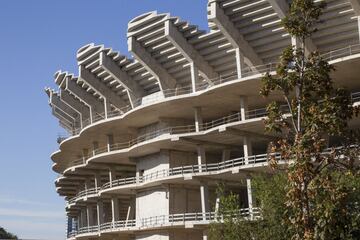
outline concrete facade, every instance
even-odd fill
[[[240,196],[239,204],[242,215],[253,221],[259,216],[250,177],[254,173],[267,172],[267,144],[274,136],[264,134],[263,120],[266,116],[265,105],[273,100],[282,102],[281,97],[275,96],[265,99],[259,96],[260,79],[266,71],[275,74],[276,63],[283,49],[289,45],[297,42],[280,26],[280,20],[288,10],[287,0],[250,1],[230,0],[207,0],[209,31],[203,31],[192,25],[168,14],[146,13],[128,22],[127,45],[133,58],[128,58],[102,45],[88,44],[80,48],[77,53],[79,71],[78,75],[57,71],[54,77],[59,90],[46,89],[53,114],[68,133],[68,138],[59,139],[59,150],[52,154],[53,170],[61,175],[55,181],[56,191],[67,201],[68,239],[103,239],[190,240],[207,239],[209,223],[214,220],[218,206],[217,185],[222,182],[231,190]],[[359,68],[354,67],[360,64],[359,19],[359,3],[355,0],[330,0],[317,31],[309,41],[307,51],[317,50],[338,70],[331,75],[335,83],[351,90],[354,104],[360,101]],[[350,126],[357,129],[360,121],[355,120]]]

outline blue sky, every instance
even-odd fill
[[[56,119],[52,116],[47,103],[47,97],[43,90],[45,86],[55,87],[53,81],[53,73],[60,69],[76,73],[77,69],[75,54],[78,48],[85,44],[92,42],[109,46],[127,55],[126,34],[128,21],[140,14],[150,11],[167,12],[198,25],[203,29],[207,29],[206,10],[206,0],[64,0],[60,1],[48,0],[2,0],[0,4],[0,81],[1,85],[0,100],[1,107],[0,120],[0,225],[22,238],[41,239],[65,239],[66,222],[64,210],[65,203],[55,192],[54,181],[56,174],[51,171],[51,165],[50,154],[57,149],[56,136],[63,131],[58,126]]]

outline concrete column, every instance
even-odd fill
[[[105,118],[106,120],[109,116],[110,111],[111,113],[111,108],[110,103],[108,99],[104,98],[104,104],[105,114],[104,112],[105,116]]]
[[[253,218],[253,197],[252,192],[251,179],[246,179],[247,187],[248,203],[248,205],[250,217],[251,221]]]
[[[112,187],[112,183],[116,178],[116,172],[114,168],[109,168],[109,177],[110,187]]]
[[[248,204],[248,205],[250,216],[250,218],[253,219],[253,197],[252,192],[251,179],[250,178],[246,179],[247,188]],[[253,155],[252,150],[252,145],[250,140],[248,137],[244,137],[244,146],[243,144],[244,156],[245,164],[249,164],[249,156]]]
[[[81,223],[81,227],[86,227],[88,225],[87,222],[87,213],[85,208],[81,209],[80,215]]]
[[[207,230],[203,230],[203,240],[207,240],[208,238],[208,230],[206,229]]]
[[[203,125],[202,111],[201,107],[196,107],[194,108],[195,112],[195,128],[196,132],[202,131],[201,130],[202,123]]]
[[[291,37],[291,42],[292,46],[296,48],[300,47],[300,43],[298,39],[295,37]]]
[[[93,207],[91,205],[87,205],[86,209],[87,221],[87,226],[89,227],[94,225],[94,220],[93,215],[94,217]]]
[[[358,22],[358,26],[359,38],[359,43],[360,41],[360,16],[357,17]]]
[[[138,169],[136,171],[136,183],[139,184],[140,182],[140,173]]]
[[[112,222],[115,222],[119,220],[119,202],[117,197],[112,197],[111,200],[112,217]]]
[[[99,147],[99,145],[97,141],[94,141],[93,144],[92,153],[94,157],[96,155],[96,151]]]
[[[237,75],[237,76],[239,79],[242,78],[242,71],[244,68],[244,55],[241,53],[240,48],[235,48],[236,59]]]
[[[229,160],[230,159],[230,155],[231,151],[230,149],[224,149],[222,152],[222,160],[223,162]]]
[[[246,120],[246,113],[248,110],[248,104],[247,97],[243,96],[240,96],[240,114],[242,122],[244,120]]]
[[[82,155],[83,163],[85,164],[87,159],[89,156],[89,154],[88,149],[82,149]]]
[[[195,62],[190,62],[191,79],[192,87],[192,92],[196,92],[196,86],[199,81],[198,79],[200,77],[198,76],[199,74],[198,70],[194,63]]]
[[[112,134],[108,134],[110,135],[107,135],[107,151],[109,152],[111,151],[111,147],[114,143],[114,136]]]
[[[104,223],[104,209],[102,200],[100,200],[102,199],[98,200],[97,205],[97,222],[99,226],[103,223]]]
[[[96,172],[95,175],[95,180],[94,184],[96,189],[99,189],[101,186],[101,176],[100,172]]]
[[[204,166],[199,166],[205,164],[206,164],[206,156],[204,147],[201,145],[197,145],[197,159],[199,167],[199,172],[202,172],[204,169],[205,171]]]
[[[91,182],[90,178],[86,178],[85,181],[85,185],[84,183],[85,187],[84,189],[87,190],[91,188]]]
[[[81,222],[82,219],[81,210],[79,214],[78,213],[77,222],[77,226],[78,226],[77,230],[82,227],[82,220]]]
[[[201,205],[203,216],[203,220],[207,219],[206,218],[206,213],[210,211],[209,204],[209,194],[208,185],[206,183],[202,182],[200,188]]]
[[[245,164],[249,164],[249,157],[253,155],[252,150],[252,144],[250,139],[248,139],[250,138],[246,136],[242,137],[244,138],[243,146],[244,156],[244,160]]]

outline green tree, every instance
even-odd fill
[[[334,68],[316,52],[305,54],[306,41],[316,30],[315,25],[319,20],[324,4],[315,2],[311,0],[293,0],[287,17],[282,21],[284,26],[291,36],[301,43],[296,47],[288,47],[283,53],[277,68],[277,75],[273,76],[268,73],[262,80],[263,84],[260,95],[267,96],[274,92],[281,94],[287,106],[284,110],[278,102],[273,102],[267,106],[268,116],[265,122],[267,132],[274,132],[281,136],[279,140],[270,144],[271,153],[280,153],[281,159],[290,161],[286,170],[288,181],[286,188],[286,209],[284,220],[293,234],[291,239],[301,240],[306,239],[351,239],[347,220],[353,219],[354,215],[358,216],[360,212],[347,211],[346,204],[352,190],[340,184],[346,175],[349,179],[359,177],[359,172],[354,163],[358,158],[359,154],[357,135],[349,130],[348,122],[358,114],[358,108],[352,106],[351,95],[343,88],[335,88],[330,75]],[[341,147],[328,149],[327,139],[335,138],[341,141]],[[274,168],[278,168],[278,159],[272,154],[270,162]]]
[[[252,185],[256,190],[254,196],[261,206],[261,218],[255,218],[255,221],[248,221],[252,218],[248,215],[239,214],[239,196],[228,190],[226,191],[225,185],[220,185],[217,189],[217,193],[220,198],[216,221],[210,225],[210,240],[216,240],[220,239],[225,240],[247,240],[251,239],[256,240],[278,240],[289,239],[290,235],[287,228],[280,224],[285,211],[285,197],[286,193],[284,189],[286,182],[286,176],[283,174],[275,174],[270,180],[268,176],[255,176],[252,180]]]
[[[0,239],[18,239],[17,236],[11,233],[7,232],[4,228],[0,227]]]
[[[348,124],[358,113],[359,109],[352,105],[350,93],[344,88],[335,87],[330,76],[335,69],[316,52],[309,53],[305,51],[307,40],[313,33],[317,31],[316,26],[325,6],[323,2],[308,0],[292,0],[289,13],[282,21],[283,25],[297,43],[296,46],[290,46],[283,51],[275,76],[268,73],[263,77],[260,94],[266,97],[272,94],[282,95],[283,101],[270,103],[267,107],[268,116],[265,121],[265,132],[277,135],[277,140],[269,144],[269,162],[271,167],[279,173],[273,177],[260,177],[253,180],[257,201],[262,210],[263,219],[251,222],[242,216],[234,217],[224,216],[211,226],[210,237],[214,239],[249,239],[260,240],[273,239],[314,240],[360,239],[359,232],[360,220],[360,177],[359,168],[357,162],[360,154],[359,148],[358,131],[351,131]],[[230,194],[223,197],[220,208],[227,212],[236,211],[234,204],[234,196]],[[329,139],[338,141],[338,147],[329,147]],[[218,223],[223,220],[223,224]]]

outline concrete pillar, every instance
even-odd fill
[[[360,42],[360,16],[357,17],[358,22],[358,26],[359,38],[359,44]]]
[[[197,145],[197,160],[199,167],[199,172],[201,172],[207,169],[204,169],[204,166],[199,166],[205,164],[206,164],[206,157],[205,150],[203,145]]]
[[[94,183],[95,187],[97,190],[100,189],[102,183],[101,182],[101,176],[100,172],[96,172],[95,175],[95,181]]]
[[[253,155],[252,150],[252,144],[250,139],[248,138],[250,137],[244,136],[243,139],[243,146],[244,156],[244,160],[245,164],[249,164],[249,157]]]
[[[81,219],[82,221],[81,210],[77,217],[77,228],[78,226],[77,230],[82,227],[82,223]]]
[[[206,220],[206,213],[209,212],[210,212],[209,203],[209,194],[208,185],[204,182],[202,182],[200,188],[201,206],[202,211],[203,215],[203,220]]]
[[[80,212],[81,226],[82,227],[86,227],[88,225],[87,222],[86,209],[84,208],[82,208]]]
[[[107,137],[107,151],[109,152],[111,151],[111,147],[114,143],[114,136],[112,134],[108,134]]]
[[[191,78],[192,88],[192,92],[196,92],[196,86],[199,81],[198,79],[200,77],[198,76],[199,74],[198,70],[194,63],[195,62],[190,62],[190,66]]]
[[[97,141],[94,141],[93,144],[92,153],[94,157],[96,155],[96,151],[99,147],[99,145]]]
[[[98,200],[97,205],[97,223],[99,226],[104,223],[104,209],[102,200],[100,200],[102,199]]]
[[[250,219],[253,220],[253,197],[252,192],[251,179],[246,179],[247,187],[248,203],[249,213],[250,215]]]
[[[88,149],[82,149],[82,156],[83,164],[85,164],[87,159],[88,159],[89,155]]]
[[[235,48],[236,59],[237,75],[237,76],[239,79],[242,78],[242,71],[244,67],[244,55],[241,53],[240,48]]]
[[[90,178],[86,178],[85,181],[85,185],[84,183],[85,187],[84,189],[87,190],[91,188],[91,182]]]
[[[105,118],[106,120],[109,116],[110,111],[111,113],[111,108],[110,103],[108,99],[104,98],[104,107],[105,111],[104,116],[105,114]]]
[[[116,178],[116,172],[114,168],[109,168],[109,177],[110,187],[112,187],[112,183]]]
[[[244,153],[244,158],[245,164],[249,164],[249,156],[251,156],[253,155],[252,150],[252,145],[250,140],[248,137],[244,137],[244,143],[243,147]],[[246,180],[247,187],[248,205],[250,216],[251,219],[253,219],[253,197],[251,184],[251,180],[252,179],[248,178]]]
[[[222,152],[222,160],[223,162],[229,160],[230,159],[230,155],[231,151],[230,149],[224,149]]]
[[[195,128],[196,132],[197,132],[201,131],[202,125],[203,124],[202,111],[201,107],[196,107],[194,108],[195,112]]]
[[[203,240],[208,240],[208,230],[206,229],[207,230],[203,230]]]
[[[247,97],[243,96],[240,96],[240,116],[242,121],[245,120],[246,120],[246,114],[248,110],[248,104]]]
[[[87,205],[86,209],[87,221],[87,226],[89,227],[94,225],[95,224],[94,221],[94,217],[93,219],[94,215],[93,208],[91,205]]]
[[[113,196],[111,199],[111,203],[112,217],[112,221],[113,223],[119,220],[119,203],[118,198]]]
[[[138,168],[136,171],[136,184],[139,184],[140,182],[140,173]]]
[[[291,42],[292,46],[296,48],[300,47],[300,43],[298,39],[295,37],[291,37]]]

